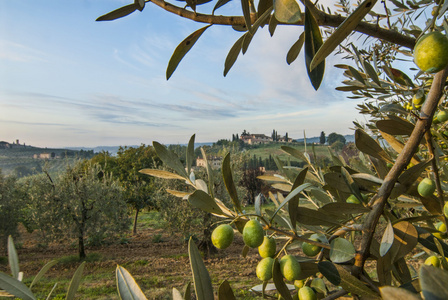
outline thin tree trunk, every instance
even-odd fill
[[[85,259],[86,257],[84,242],[84,236],[83,229],[81,229],[80,232],[78,240],[78,244],[79,256],[80,260]]]
[[[137,233],[137,222],[138,216],[140,209],[138,208],[136,208],[135,217],[134,215],[133,230],[133,235],[136,235]]]

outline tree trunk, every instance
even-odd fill
[[[84,234],[82,229],[81,228],[78,240],[78,244],[79,256],[80,260],[82,260],[86,258],[86,256],[84,244]]]
[[[138,208],[136,208],[135,217],[134,215],[133,230],[133,235],[136,235],[137,233],[137,222],[138,216],[140,209]]]
[[[212,214],[209,213],[205,214],[204,219],[203,226],[204,224],[203,236],[202,240],[199,242],[198,249],[204,253],[205,257],[209,257],[212,254],[217,252],[217,250],[214,246],[211,241],[211,232],[212,234],[211,227],[211,215]]]

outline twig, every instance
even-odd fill
[[[342,289],[343,290],[339,290],[339,291],[329,295],[329,296],[326,297],[321,300],[333,300],[343,296],[347,294],[348,294],[348,292]]]

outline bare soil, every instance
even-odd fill
[[[192,278],[188,255],[187,242],[179,236],[167,233],[162,230],[148,230],[141,230],[136,236],[130,236],[128,244],[118,244],[104,245],[100,247],[86,247],[87,255],[94,253],[97,260],[87,263],[83,273],[84,278],[79,290],[79,299],[119,299],[116,293],[115,270],[118,264],[125,267],[134,277],[149,299],[172,299],[172,287],[182,290],[188,282],[192,282]],[[253,286],[261,283],[255,275],[255,269],[259,259],[257,250],[252,249],[245,258],[241,255],[244,245],[241,236],[236,234],[234,243],[228,248],[217,252],[203,259],[209,272],[216,292],[220,283],[225,280],[229,281],[239,299],[254,299],[255,295],[247,291]],[[20,271],[24,272],[25,283],[29,285],[31,278],[37,274],[44,264],[52,260],[77,255],[77,248],[64,245],[52,245],[45,249],[39,246],[29,234],[24,233],[17,243],[20,266]],[[63,262],[56,264],[45,276],[53,283],[49,284],[41,291],[44,298],[56,281],[65,288],[61,287],[56,291],[60,296],[64,295],[71,277],[80,263],[72,259],[70,262]],[[4,258],[0,265],[0,271],[10,273]],[[37,295],[40,291],[38,283],[36,287]]]

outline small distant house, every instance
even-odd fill
[[[208,157],[207,160],[210,165],[213,169],[220,169],[222,165],[222,157]],[[196,160],[196,166],[199,167],[206,167],[206,160],[198,157]]]
[[[265,144],[269,143],[273,141],[272,137],[269,137],[264,134],[249,134],[245,135],[241,135],[240,139],[245,143],[250,145],[261,144]]]
[[[56,154],[53,152],[49,153],[45,153],[35,154],[33,156],[34,159],[52,159],[56,158]]]

